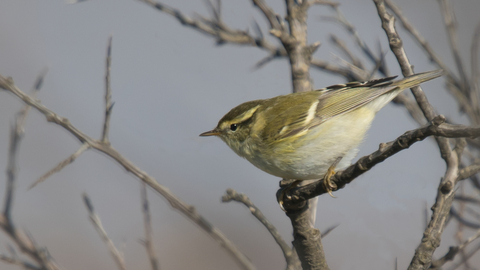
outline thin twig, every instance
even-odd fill
[[[261,12],[263,13],[265,17],[268,21],[270,25],[270,28],[279,31],[284,31],[283,27],[281,25],[278,21],[277,19],[278,15],[263,1],[265,0],[252,0],[253,5],[257,7],[258,7]],[[289,35],[286,33],[285,33],[285,34]]]
[[[362,63],[359,58],[354,55],[348,48],[346,44],[339,38],[336,35],[332,34],[331,33],[330,38],[331,42],[336,46],[349,58],[353,65],[363,70],[364,68]]]
[[[364,41],[360,37],[354,25],[349,22],[344,15],[339,6],[334,6],[333,8],[338,16],[334,17],[322,17],[323,19],[330,20],[334,22],[338,23],[346,29],[348,33],[352,36],[354,40],[357,45],[372,63],[376,64],[381,60],[376,57],[372,51]],[[389,76],[389,73],[387,67],[381,64],[378,71],[385,76]],[[357,65],[359,67],[363,69],[362,67]]]
[[[86,143],[85,143],[81,145],[81,146],[77,151],[59,163],[53,168],[40,177],[34,182],[30,185],[28,189],[32,189],[34,187],[38,184],[43,182],[44,181],[49,177],[55,173],[59,172],[68,165],[75,161],[80,155],[88,149],[91,147]]]
[[[245,31],[235,30],[228,28],[224,25],[220,26],[218,21],[214,19],[210,20],[206,19],[200,20],[195,20],[181,13],[180,11],[170,7],[162,3],[151,0],[139,0],[159,10],[176,18],[182,25],[190,27],[195,29],[205,34],[215,37],[217,40],[217,42],[226,42],[243,45],[255,45],[255,39],[251,36]]]
[[[17,257],[5,256],[7,255],[0,254],[0,261],[2,261],[9,264],[16,265],[23,267],[24,269],[35,270],[42,270],[42,268],[36,266],[27,261],[21,259]]]
[[[147,189],[146,185],[143,181],[141,184],[142,187],[141,190],[142,206],[143,204],[142,211],[144,219],[145,238],[142,242],[146,248],[147,252],[150,262],[152,270],[156,270],[160,269],[157,257],[156,258],[155,250],[152,239],[153,239],[153,232],[152,228],[150,210],[149,203],[147,195]]]
[[[476,119],[478,121],[475,123],[480,123],[480,78],[479,61],[480,61],[478,53],[480,49],[480,22],[476,27],[475,32],[472,39],[471,52],[471,80],[470,87],[471,85],[470,94],[470,100],[474,109],[478,113],[474,114],[478,116]]]
[[[11,216],[16,177],[16,164],[19,145],[24,133],[24,127],[29,109],[29,105],[27,103],[17,115],[11,129],[9,156],[7,170],[7,185],[5,193],[5,202],[3,214],[0,214],[0,227],[12,240],[17,246],[21,252],[27,255],[37,263],[38,267],[26,261],[14,260],[16,258],[2,256],[2,260],[11,263],[24,265],[23,266],[28,269],[59,270],[46,248],[38,248],[35,243],[32,236],[28,236],[22,231],[17,229],[14,224]],[[41,88],[42,82],[46,73],[45,69],[37,79],[33,91],[33,96]]]
[[[470,259],[472,256],[480,250],[480,244],[468,252],[465,257],[466,257],[466,260]],[[454,270],[458,268],[458,267],[462,265],[467,261],[463,260],[454,264],[446,270]]]
[[[109,132],[111,112],[113,108],[113,104],[111,100],[111,81],[110,77],[111,65],[111,59],[112,39],[112,35],[110,35],[108,40],[107,51],[106,61],[105,82],[105,116],[102,137],[101,141],[109,145]]]
[[[121,254],[115,246],[112,241],[108,236],[102,225],[99,216],[95,212],[92,204],[87,194],[84,192],[83,197],[84,202],[89,214],[89,217],[98,233],[101,238],[107,246],[118,268],[122,270],[126,270],[126,268],[123,256]]]
[[[324,0],[304,0],[303,4],[304,3],[308,5],[308,6],[319,5],[326,5],[331,7],[335,7],[341,4],[338,4],[340,3]]]
[[[262,223],[272,236],[276,242],[280,247],[283,253],[285,259],[287,263],[287,269],[288,269],[298,263],[297,258],[293,255],[292,250],[282,237],[278,231],[266,218],[257,206],[254,205],[251,201],[245,194],[239,193],[232,189],[227,189],[226,194],[222,196],[222,202],[229,202],[233,200],[241,203],[245,205],[250,211],[254,217]]]
[[[326,228],[328,229],[323,230],[322,237],[321,235],[322,239],[326,237],[329,234],[336,228],[341,224],[337,224],[335,225],[334,225],[330,227]]]
[[[420,125],[424,125],[428,122],[427,121],[424,116],[417,103],[413,100],[404,92],[402,92],[396,97],[392,100],[394,103],[403,105],[407,110],[412,118]]]
[[[313,58],[311,61],[311,67],[316,68],[329,73],[340,75],[344,77],[349,81],[362,81],[363,75],[356,72],[348,68],[339,67],[332,64],[323,60],[318,60],[320,59]]]
[[[453,9],[450,4],[449,0],[438,0],[442,13],[447,31],[448,36],[450,45],[455,61],[456,66],[461,78],[460,88],[463,93],[467,95],[467,89],[468,81],[464,66],[458,49],[457,38],[456,33],[457,35],[457,23]]]
[[[480,172],[480,161],[478,161],[473,164],[460,170],[458,174],[458,180],[463,180],[471,177],[479,172]]]
[[[455,198],[456,201],[462,201],[470,203],[472,203],[480,205],[480,199],[478,199],[475,197],[468,196],[456,195]]]
[[[464,226],[475,229],[480,229],[480,223],[476,223],[468,220],[460,215],[455,209],[453,206],[450,210],[450,216],[454,218],[460,223],[462,223]]]

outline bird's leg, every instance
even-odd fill
[[[341,161],[342,157],[338,157],[334,162],[328,169],[327,172],[324,177],[323,181],[325,189],[331,197],[336,198],[332,193],[333,190],[336,189],[336,185],[335,184],[331,182],[330,178],[335,174],[335,168],[338,164]]]
[[[283,202],[285,197],[287,193],[288,192],[299,185],[302,180],[294,180],[294,181],[281,191],[281,192],[278,198],[277,198],[281,209],[285,212],[287,212],[286,211],[283,206]]]

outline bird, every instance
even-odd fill
[[[305,180],[323,179],[326,190],[332,196],[332,191],[335,187],[330,178],[335,172],[335,168],[347,168],[359,151],[358,147],[364,139],[377,112],[405,89],[413,87],[443,75],[442,69],[415,74],[395,81],[396,76],[360,82],[351,82],[329,86],[318,90],[283,95],[267,99],[248,101],[233,108],[221,118],[214,129],[200,134],[200,136],[215,136],[220,138],[238,155],[265,172],[281,178],[295,180],[293,186]]]

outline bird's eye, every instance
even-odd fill
[[[232,131],[236,131],[237,129],[237,124],[232,124],[231,123],[230,128]]]

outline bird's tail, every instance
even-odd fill
[[[442,69],[431,71],[420,73],[418,73],[393,82],[392,81],[392,86],[398,86],[399,89],[404,89],[413,87],[418,85],[422,83],[433,79],[442,76],[444,73]]]

